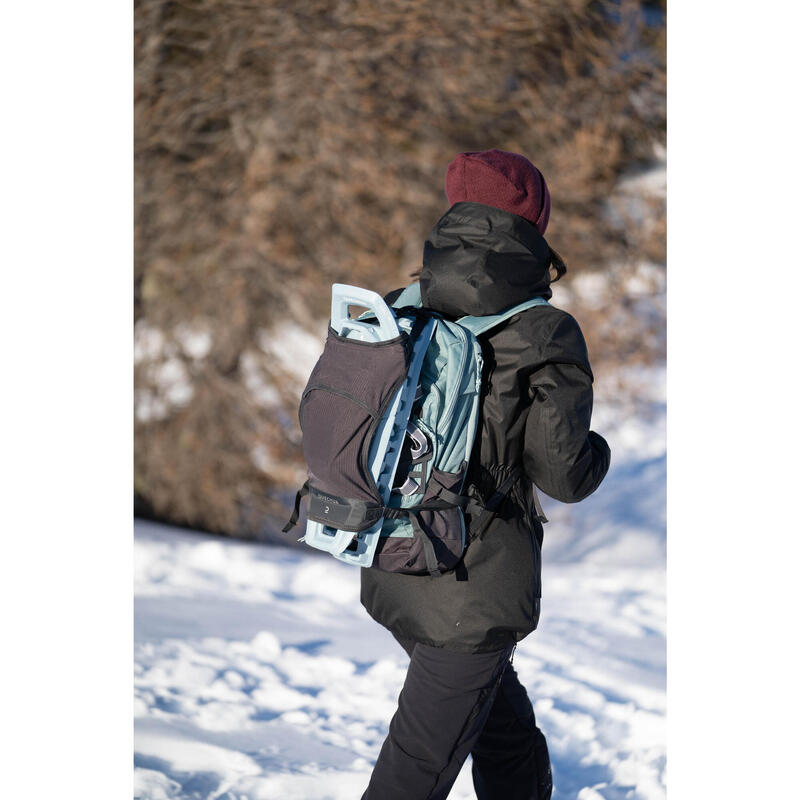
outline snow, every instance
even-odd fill
[[[179,324],[175,329],[174,334],[184,353],[194,360],[201,360],[207,357],[211,350],[213,339],[210,329],[201,325],[196,324],[193,326],[185,324]]]
[[[139,798],[218,798],[222,800],[352,800],[361,796],[394,712],[408,659],[389,634],[370,619],[359,603],[359,571],[311,550],[292,550],[217,538],[137,520],[135,527],[135,796]],[[542,497],[548,517],[544,553],[542,616],[539,629],[518,646],[513,663],[528,690],[551,751],[557,800],[654,800],[665,797],[665,472],[663,370],[644,370],[638,377],[652,388],[652,402],[634,418],[599,402],[594,416],[612,446],[612,469],[600,490],[579,505],[562,505]],[[449,797],[455,800],[474,798],[468,762]]]
[[[143,320],[139,320],[134,327],[134,363],[147,367],[150,387],[137,387],[135,395],[135,412],[138,419],[143,422],[165,419],[174,408],[188,405],[194,392],[188,370],[181,357],[176,343],[168,343],[162,331]],[[211,335],[199,328],[180,326],[176,332],[176,338],[185,352],[192,358],[198,359],[206,355],[211,345]]]
[[[327,331],[325,326],[318,326],[311,332],[295,322],[286,321],[281,324],[281,331],[260,329],[257,337],[260,349],[266,354],[294,379],[298,386],[303,387],[323,348]],[[288,342],[291,346],[287,347]]]

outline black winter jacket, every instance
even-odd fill
[[[483,652],[520,640],[537,627],[540,606],[542,527],[534,511],[531,482],[555,499],[570,503],[582,500],[599,486],[609,468],[610,452],[604,438],[590,430],[593,379],[584,339],[576,320],[564,310],[542,305],[521,313],[480,337],[484,359],[481,413],[467,481],[487,497],[517,465],[525,472],[484,534],[468,546],[461,569],[436,577],[390,573],[372,569],[361,569],[361,601],[371,616],[399,637],[461,652]],[[450,317],[493,314],[533,296],[550,297],[550,249],[534,225],[513,214],[480,203],[458,202],[439,220],[426,241],[420,282],[423,305]]]

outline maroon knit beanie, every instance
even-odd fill
[[[447,198],[451,205],[464,201],[483,203],[523,217],[536,226],[540,233],[544,234],[548,224],[550,212],[550,194],[542,173],[524,156],[496,149],[486,151],[461,153],[448,165],[445,182]]]

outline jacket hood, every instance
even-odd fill
[[[420,286],[423,305],[454,318],[466,315],[480,316],[494,314],[536,296],[551,298],[550,277],[551,249],[534,224],[519,216],[478,202],[457,202],[441,217],[425,241]]]

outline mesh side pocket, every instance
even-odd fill
[[[439,568],[442,572],[453,570],[464,553],[464,518],[460,507],[417,512],[417,518],[424,533],[432,542]],[[410,574],[426,574],[428,570],[423,544],[416,532],[413,537],[401,536],[381,537],[373,564],[376,568],[386,571]],[[465,466],[459,472],[449,473],[433,468],[422,502],[438,499],[442,488],[458,492],[463,479]]]
[[[418,517],[420,525],[432,540],[441,571],[452,570],[463,555],[464,547],[464,519],[462,510],[457,507],[440,510],[419,511]],[[458,492],[464,476],[464,467],[456,473],[444,472],[434,468],[424,497],[422,502],[438,499],[442,488]]]
[[[381,536],[373,561],[372,567],[383,571],[411,574],[421,574],[427,571],[422,542],[413,534],[409,536]],[[410,522],[404,522],[402,527],[411,530]]]
[[[407,375],[407,334],[383,342],[368,343],[342,337],[330,328],[325,348],[310,377],[300,402],[299,417],[303,438],[303,451],[308,466],[310,491],[309,518],[336,527],[357,531],[370,527],[381,515],[375,511],[383,508],[382,498],[368,467],[369,448],[378,422]]]

